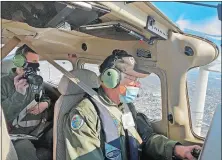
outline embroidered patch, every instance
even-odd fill
[[[118,127],[118,121],[115,119],[113,120],[116,127]]]
[[[84,121],[80,115],[77,114],[73,116],[71,122],[71,128],[74,130],[80,129],[84,123]]]
[[[105,143],[105,154],[108,159],[113,160],[121,160],[121,151],[117,148],[107,143]]]

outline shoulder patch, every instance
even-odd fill
[[[77,114],[76,114],[72,117],[71,122],[71,126],[72,130],[77,130],[81,128],[83,126],[84,122],[83,118],[79,115]]]
[[[119,124],[117,119],[113,119],[115,125],[117,128]]]

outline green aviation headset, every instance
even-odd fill
[[[122,50],[114,50],[111,56],[107,57],[103,63],[100,67],[100,72],[101,70],[101,68],[105,68],[104,71],[101,72],[100,78],[101,82],[108,88],[115,88],[119,85],[122,78],[122,75],[120,70],[116,68],[115,63],[117,60],[122,58],[123,57],[127,56],[125,53],[124,55]]]
[[[101,63],[100,70],[101,73],[100,78],[101,82],[108,88],[115,88],[119,85],[122,78],[122,76],[121,72],[117,67],[116,69],[115,62],[118,60],[124,57],[131,57],[126,51],[122,50],[115,49],[114,51],[113,49],[112,55],[106,58],[102,64]],[[101,68],[105,68],[103,72]]]
[[[114,67],[110,68],[109,68],[105,70],[104,71],[100,76],[100,79],[104,85],[108,88],[116,88],[119,84],[121,80],[121,72],[117,69]]]
[[[25,58],[25,53],[27,49],[28,48],[24,45],[22,48],[16,51],[18,53],[13,57],[13,61],[12,59],[14,65],[17,67],[24,67],[27,61],[26,56]]]

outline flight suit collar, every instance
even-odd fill
[[[110,106],[117,106],[117,104],[116,104],[110,100],[108,96],[107,96],[102,87],[101,86],[98,90],[98,93],[101,100],[106,104]]]
[[[106,94],[102,87],[101,86],[98,90],[98,93],[100,98],[105,104],[110,106],[114,106],[118,107],[122,112],[124,108],[124,105],[121,103],[118,105],[111,100]]]

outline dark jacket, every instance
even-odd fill
[[[14,85],[14,77],[17,75],[14,68],[13,67],[9,74],[2,77],[1,78],[1,103],[6,120],[7,124],[11,124],[13,121],[19,114],[29,103],[35,99],[35,93],[33,93],[30,87],[28,87],[25,95],[21,95],[23,94],[17,92]],[[36,120],[40,119],[41,115],[42,114],[37,115],[27,114],[26,119],[27,120]],[[43,93],[41,97],[40,98],[40,102],[47,102],[49,106],[51,102],[48,96],[45,95],[43,90]]]
[[[129,107],[133,115],[134,120],[136,123],[136,128],[139,134],[143,140],[144,144],[143,145],[143,150],[141,158],[141,160],[151,159],[152,160],[171,160],[173,156],[173,150],[176,144],[181,144],[177,141],[171,140],[164,136],[159,134],[156,134],[153,130],[152,126],[148,118],[142,113],[137,113],[137,112],[134,105],[130,103],[130,107]]]

